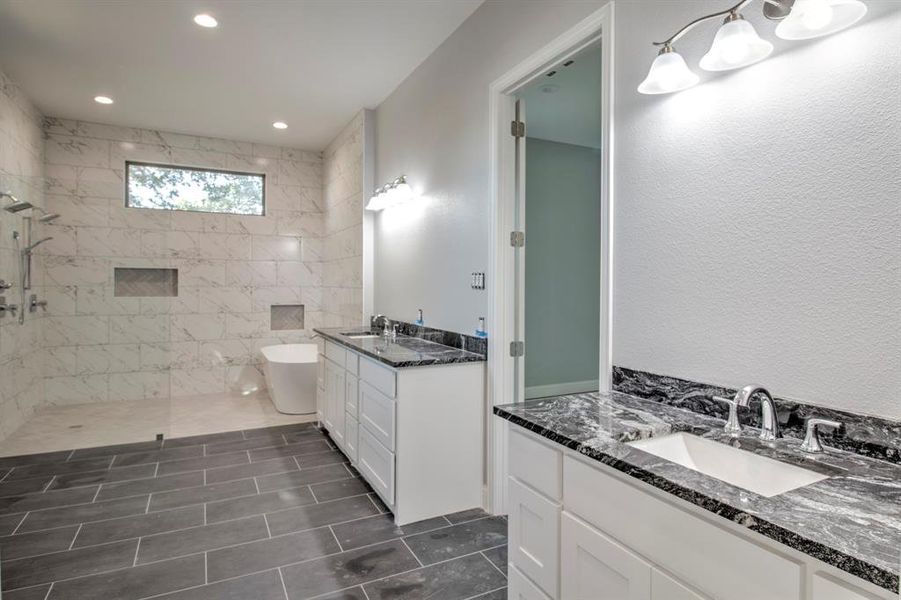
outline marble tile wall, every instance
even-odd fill
[[[265,386],[260,367],[262,345],[308,340],[313,329],[329,322],[323,307],[324,261],[323,159],[321,153],[173,133],[48,118],[43,121],[47,207],[63,216],[50,228],[55,239],[44,247],[43,262],[47,277],[49,308],[43,335],[46,351],[46,400],[50,405],[254,391]],[[266,213],[263,217],[126,208],[124,197],[124,161],[131,160],[266,173]],[[115,267],[178,268],[178,297],[115,297],[113,275]],[[269,308],[276,304],[304,304],[306,329],[272,331]],[[351,272],[328,278],[330,286],[353,276]]]
[[[363,187],[364,149],[364,112],[360,111],[323,153],[324,221],[321,251],[323,271],[321,309],[325,327],[355,326],[363,323],[363,215],[365,196]]]
[[[42,184],[43,160],[43,146],[41,132],[41,116],[15,83],[0,72],[0,192],[10,192],[20,199],[38,206],[44,206]],[[24,325],[19,325],[16,317],[6,314],[0,321],[0,440],[24,422],[43,401],[42,360],[42,335],[43,315],[27,313]],[[16,285],[0,293],[8,303],[20,303],[17,281],[17,255],[11,232],[23,230],[23,216],[29,215],[31,211],[24,211],[13,214],[0,210],[0,278]],[[42,294],[43,273],[37,260],[32,272],[33,292]],[[9,199],[0,199],[0,205],[7,206]],[[36,236],[41,234],[40,227],[35,227]]]

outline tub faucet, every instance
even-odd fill
[[[734,399],[738,406],[744,407],[748,407],[752,397],[759,394],[761,397],[761,430],[760,439],[764,441],[772,441],[783,436],[779,428],[775,404],[772,396],[768,390],[761,386],[752,384],[744,387],[737,392]]]

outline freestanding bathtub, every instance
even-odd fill
[[[271,399],[278,412],[289,414],[311,414],[316,412],[317,373],[318,348],[317,344],[282,344],[260,348],[264,358],[264,372]]]

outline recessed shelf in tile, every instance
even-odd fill
[[[178,296],[178,270],[170,268],[118,268],[114,268],[114,295],[118,297],[173,297]]]

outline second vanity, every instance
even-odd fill
[[[323,339],[320,345],[317,412],[319,420],[331,438],[392,512],[398,526],[483,505],[482,447],[484,414],[484,355],[409,336],[385,337],[366,330],[316,329]]]
[[[820,600],[897,600],[901,544],[901,466],[842,451],[811,455],[800,452],[800,440],[780,439],[775,445],[760,441],[752,428],[734,438],[723,431],[723,421],[621,393],[571,395],[494,408],[495,414],[512,424],[508,428],[509,598],[517,600]],[[719,470],[725,478],[750,473],[743,483],[757,493],[703,473]],[[694,469],[678,463],[690,464],[693,452],[698,459]]]

